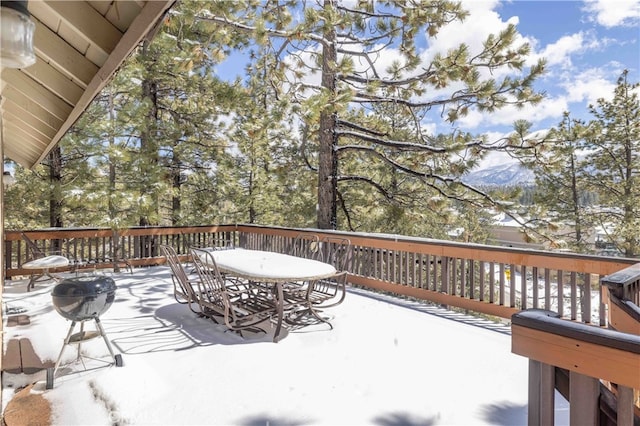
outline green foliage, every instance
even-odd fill
[[[595,215],[596,223],[606,230],[611,229],[607,236],[608,241],[618,247],[619,251],[628,257],[640,257],[640,103],[638,99],[639,82],[631,83],[627,81],[628,72],[624,71],[618,80],[612,100],[599,99],[596,106],[590,106],[590,112],[596,118],[590,122],[589,149],[585,162],[590,165],[590,172],[587,177],[588,188],[599,193],[600,209]]]
[[[639,83],[629,84],[626,70],[619,79],[611,101],[599,98],[597,106],[590,106],[590,112],[596,118],[587,123],[569,118],[569,113],[565,113],[564,121],[544,135],[527,136],[529,125],[523,122],[517,123],[511,142],[513,147],[518,147],[517,154],[522,163],[536,172],[536,190],[532,204],[528,206],[529,229],[553,241],[563,240],[571,249],[581,252],[593,252],[593,236],[598,229],[605,233],[605,241],[617,247],[618,251],[628,257],[640,256],[640,112],[637,90]]]
[[[480,208],[497,204],[493,194],[463,184],[461,176],[476,165],[487,151],[486,138],[454,128],[458,119],[474,111],[496,111],[507,105],[521,106],[539,101],[541,95],[532,91],[532,83],[544,70],[544,61],[525,70],[524,61],[530,46],[520,43],[513,25],[486,39],[481,52],[471,52],[469,46],[459,45],[426,61],[415,46],[419,37],[436,37],[444,26],[468,17],[459,3],[448,1],[323,3],[288,1],[184,1],[177,3],[152,43],[144,42],[61,145],[63,156],[79,153],[60,183],[69,224],[107,225],[115,228],[137,224],[199,224],[217,222],[252,222],[279,225],[328,227],[449,238],[455,235],[466,241],[484,241]],[[245,80],[228,83],[216,78],[216,64],[237,51],[248,56]],[[378,59],[382,47],[393,49],[398,58],[381,70]],[[425,129],[444,125],[447,130],[434,134]]]

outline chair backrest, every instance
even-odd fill
[[[320,241],[322,256],[321,260],[334,266],[339,271],[343,271],[347,270],[349,262],[351,261],[352,253],[352,246],[349,239],[337,237],[323,237]]]
[[[193,298],[195,296],[195,292],[191,284],[187,274],[183,266],[177,253],[173,247],[166,245],[160,245],[160,252],[164,255],[171,270],[174,278],[186,296]]]
[[[45,253],[23,232],[21,232],[21,237],[25,242],[26,246],[29,250],[31,253],[31,258],[34,259],[38,259],[44,257],[45,257]]]
[[[322,253],[320,249],[319,239],[316,235],[304,234],[299,234],[294,239],[289,247],[288,254],[299,257],[317,260],[322,260]]]
[[[191,249],[192,259],[197,273],[200,279],[201,291],[203,297],[207,297],[209,302],[222,307],[228,307],[228,298],[226,292],[225,280],[219,271],[212,254],[209,250],[193,248]]]

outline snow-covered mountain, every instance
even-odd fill
[[[518,163],[509,162],[511,163],[500,164],[473,171],[464,176],[462,180],[466,183],[476,186],[512,186],[516,185],[521,186],[533,185],[535,178],[533,171],[524,168]]]

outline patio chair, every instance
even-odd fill
[[[193,263],[199,276],[200,296],[199,301],[202,310],[214,311],[223,315],[224,322],[228,329],[238,332],[242,335],[242,330],[253,331],[257,330],[267,333],[259,324],[269,321],[276,312],[276,306],[272,299],[265,297],[264,293],[241,281],[231,280],[220,273],[211,251],[200,249],[191,249]]]
[[[175,249],[170,245],[160,245],[160,250],[171,270],[172,274],[171,276],[174,288],[174,297],[177,302],[181,304],[187,304],[190,310],[197,314],[203,314],[200,310],[198,302],[197,285],[195,281],[189,277]]]
[[[333,265],[337,271],[335,275],[325,279],[315,280],[311,282],[306,297],[307,301],[316,309],[337,306],[345,300],[346,293],[347,267],[352,255],[352,246],[350,240],[343,238],[329,237],[325,237],[319,241],[322,261]]]
[[[317,260],[321,260],[322,252],[321,254],[318,235],[302,234],[298,234],[293,240],[289,247],[288,254],[299,257]]]
[[[46,252],[38,246],[23,232],[21,236],[25,243],[31,254],[31,260],[22,264],[22,268],[33,271],[30,275],[29,281],[27,285],[27,292],[35,288],[35,282],[53,280],[58,282],[63,278],[52,272],[53,269],[64,267],[68,267],[71,263],[67,257],[61,255],[61,251]]]
[[[310,315],[320,322],[326,323],[333,328],[329,320],[321,315],[322,310],[338,305],[344,301],[346,294],[347,265],[351,257],[352,246],[348,239],[331,237],[325,237],[319,241],[319,258],[335,267],[337,272],[331,277],[311,281],[300,284],[297,289],[290,282],[285,289],[285,295],[288,306],[303,306],[303,309],[294,309],[289,316],[289,321],[295,324],[309,324],[308,316]]]

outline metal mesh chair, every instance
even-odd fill
[[[172,280],[174,288],[174,297],[178,303],[187,304],[194,313],[202,314],[198,300],[198,295],[199,289],[196,280],[189,277],[177,253],[173,247],[166,245],[160,245],[160,250],[167,262],[172,272]]]
[[[32,270],[29,281],[27,285],[27,292],[36,287],[34,283],[41,281],[45,281],[53,279],[58,283],[62,278],[50,271],[57,268],[66,267],[71,263],[67,257],[61,255],[61,251],[47,252],[39,247],[23,232],[21,236],[25,243],[31,254],[31,260],[20,265],[25,269]]]
[[[266,296],[264,292],[254,289],[252,285],[246,284],[241,281],[231,280],[221,274],[210,250],[196,249],[191,249],[192,259],[199,278],[200,296],[199,301],[201,310],[217,312],[223,316],[225,325],[231,330],[241,332],[245,330],[259,330],[266,333],[266,329],[260,327],[261,323],[269,322],[276,313],[276,306],[274,300]]]

